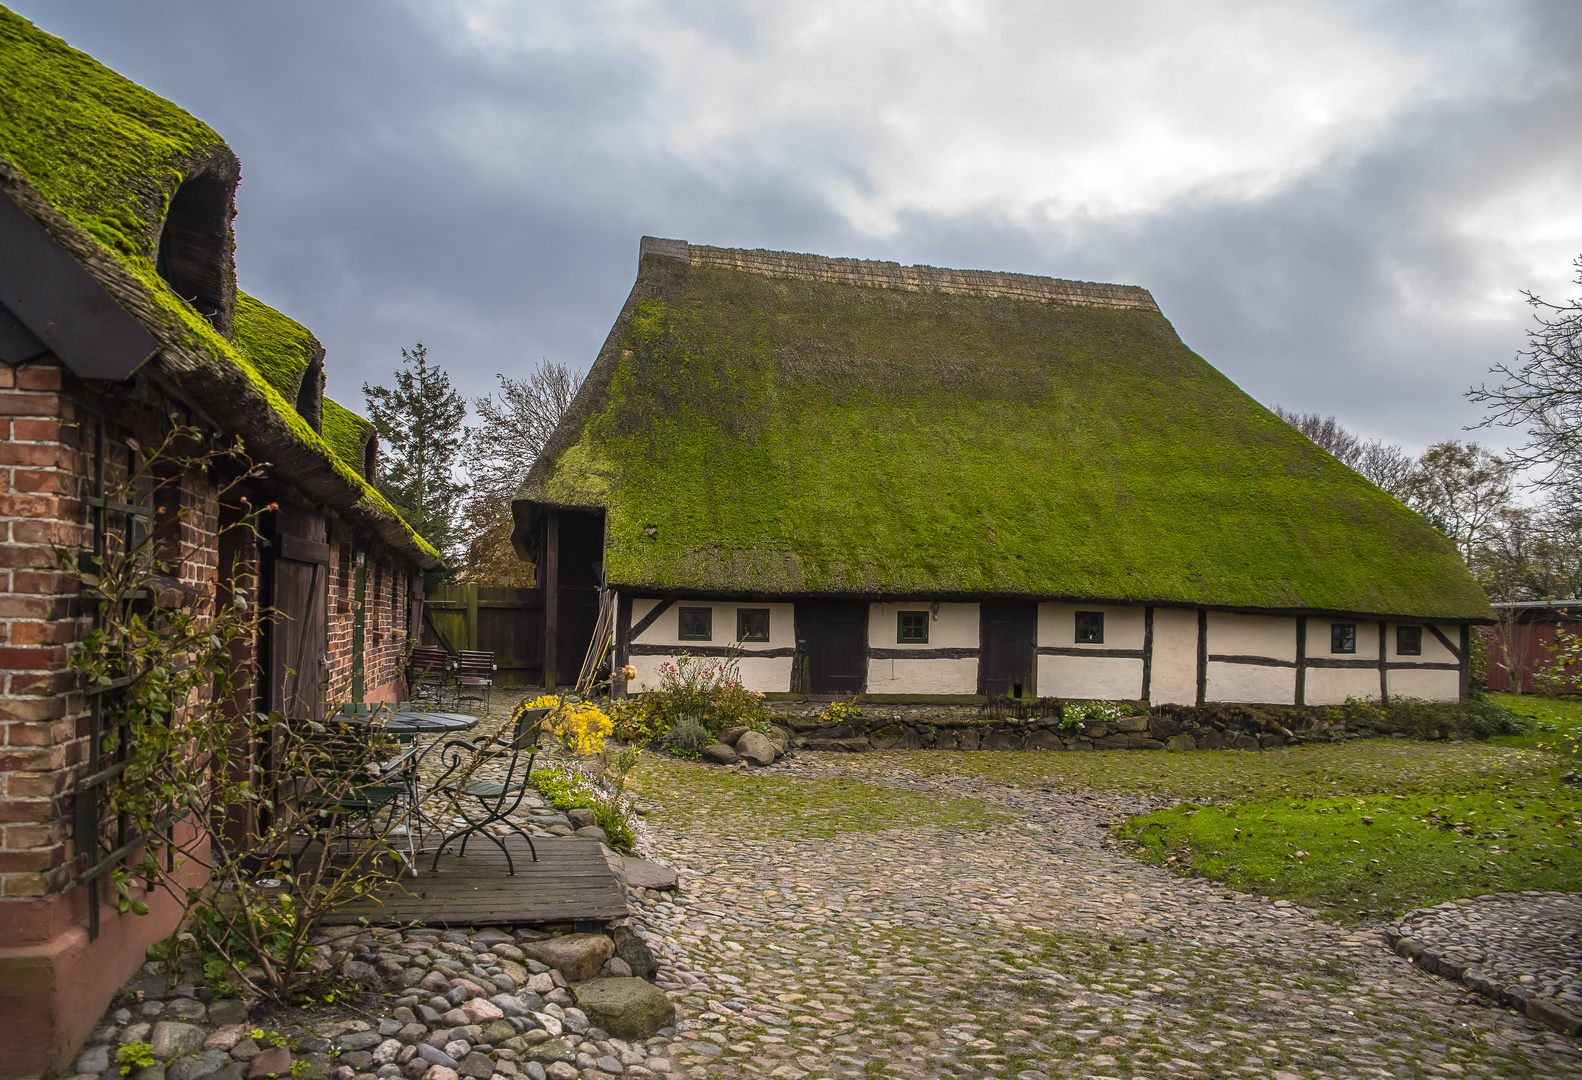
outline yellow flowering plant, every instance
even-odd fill
[[[584,756],[599,752],[613,729],[613,721],[594,702],[553,694],[546,694],[524,702],[518,708],[518,712],[548,707],[553,710],[544,720],[544,729],[553,732],[573,755]]]

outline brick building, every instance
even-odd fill
[[[177,913],[153,892],[149,916],[121,915],[101,879],[121,855],[103,835],[95,808],[96,726],[113,721],[113,694],[94,703],[66,663],[91,623],[75,577],[61,571],[60,551],[89,552],[107,531],[128,530],[184,505],[189,517],[168,537],[181,562],[167,584],[176,601],[201,605],[224,597],[236,574],[257,575],[264,602],[285,613],[249,645],[252,708],[318,716],[348,701],[400,699],[405,651],[421,619],[423,570],[439,566],[438,554],[411,531],[369,483],[377,446],[370,424],[323,396],[325,350],[305,328],[236,289],[231,222],[240,163],[218,135],[195,119],[0,7],[0,675],[0,1078],[62,1071],[115,990],[142,963],[147,945],[171,932]],[[270,462],[264,480],[249,481],[254,504],[279,504],[263,521],[263,543],[226,525],[214,469],[179,476],[158,496],[170,505],[118,503],[106,497],[106,483],[138,465],[132,447],[157,443],[174,423],[225,439],[241,436],[253,459]]]

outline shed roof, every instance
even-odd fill
[[[248,296],[238,294],[230,340],[168,286],[156,268],[157,247],[168,207],[183,183],[199,175],[234,181],[240,170],[234,154],[209,126],[0,6],[0,190],[73,256],[121,307],[152,333],[160,349],[143,370],[164,388],[225,429],[245,436],[254,452],[272,463],[272,471],[428,566],[439,565],[438,553],[415,533],[361,474],[361,457],[349,460],[297,414],[293,401],[304,370],[323,349],[305,328]]]
[[[526,477],[515,504],[518,546],[531,546],[536,516],[545,507],[602,508],[606,513],[606,577],[621,589],[747,595],[1018,596],[1482,620],[1493,613],[1447,538],[1265,409],[1183,344],[1146,289],[775,252],[731,250],[645,238],[636,284],[568,415]]]

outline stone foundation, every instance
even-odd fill
[[[858,752],[877,749],[1011,750],[1080,751],[1121,749],[1154,750],[1264,749],[1307,742],[1331,742],[1354,738],[1403,735],[1363,725],[1331,724],[1294,712],[1275,721],[1264,715],[1209,720],[1183,719],[1160,714],[1125,717],[1108,723],[1087,721],[1066,727],[1057,717],[985,717],[982,707],[900,706],[834,724],[819,718],[825,703],[774,703],[775,721],[792,731],[792,749]]]

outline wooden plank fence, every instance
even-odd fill
[[[496,686],[542,685],[543,681],[544,598],[542,590],[505,587],[481,587],[475,584],[432,586],[425,600],[422,644],[439,646],[451,652],[478,650],[495,652],[497,669]]]

